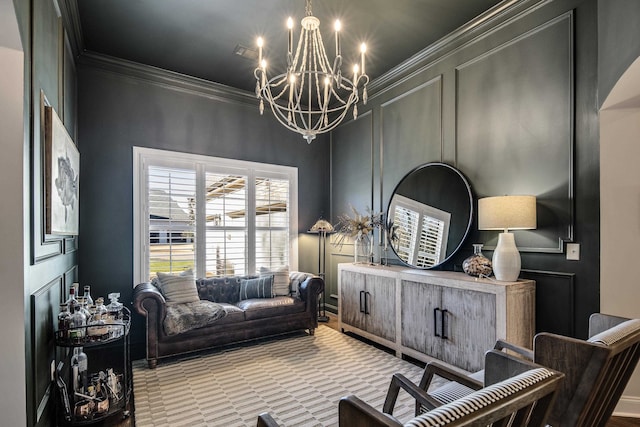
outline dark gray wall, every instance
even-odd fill
[[[597,1],[558,0],[541,5],[534,1],[522,1],[483,24],[472,24],[458,33],[444,46],[425,49],[423,53],[381,79],[385,83],[372,88],[369,105],[361,108],[364,118],[343,125],[332,134],[332,219],[349,211],[349,203],[362,211],[368,206],[377,211],[386,211],[394,187],[405,174],[421,163],[442,161],[457,167],[469,180],[476,197],[510,194],[535,194],[538,199],[538,230],[515,233],[522,254],[523,276],[537,280],[537,329],[579,336],[586,336],[588,316],[599,309],[599,190],[597,99]],[[442,269],[461,270],[461,261],[472,253],[471,243],[486,243],[485,255],[491,256],[497,232],[479,232],[475,221],[463,249]],[[336,264],[352,260],[350,250],[333,248],[328,276],[330,294],[337,294]],[[565,260],[565,242],[581,243],[581,261]],[[333,296],[329,301],[334,309],[338,302]]]
[[[329,147],[325,136],[320,136],[310,145],[299,135],[286,130],[267,111],[261,118],[256,102],[246,94],[244,99],[224,99],[222,94],[214,99],[207,95],[213,85],[184,89],[184,82],[192,80],[169,73],[165,75],[178,80],[171,84],[154,82],[149,69],[145,78],[144,68],[130,64],[109,64],[110,70],[106,71],[107,64],[95,59],[79,67],[79,137],[82,141],[81,230],[79,262],[81,283],[92,285],[93,295],[105,295],[110,292],[120,292],[122,301],[130,304],[133,287],[133,181],[132,146],[138,146],[298,167],[299,201],[299,232],[303,233],[310,228],[328,204]],[[317,262],[315,241],[301,238],[299,269],[315,272]],[[134,358],[144,357],[140,344],[144,339],[143,330],[134,323],[132,342]]]
[[[598,0],[598,72],[599,104],[600,107],[618,80],[627,69],[640,55],[640,3],[636,0]]]

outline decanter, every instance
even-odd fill
[[[464,272],[469,275],[478,277],[481,276],[490,276],[492,272],[492,266],[491,261],[482,254],[482,244],[473,244],[474,253],[463,261],[462,266]]]

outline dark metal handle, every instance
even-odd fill
[[[369,305],[370,307],[370,295],[372,295],[368,292],[365,292],[365,314],[370,314]]]
[[[365,308],[366,302],[366,298],[365,291],[363,290],[361,291],[360,292],[360,304],[359,311],[362,313],[366,313]]]
[[[448,339],[448,337],[445,331],[449,328],[445,326],[445,322],[448,318],[448,311],[449,310],[445,309],[441,311],[441,335],[442,339]]]
[[[438,332],[438,326],[437,328],[438,322],[438,312],[442,311],[441,310],[441,309],[437,307],[433,309],[434,323],[434,336],[437,337],[441,337],[441,336]]]

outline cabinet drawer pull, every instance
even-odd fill
[[[448,339],[448,335],[446,334],[446,330],[448,330],[448,311],[449,310],[445,309],[441,311],[441,338],[444,339]],[[447,325],[444,324],[447,323]]]
[[[437,337],[441,337],[441,336],[438,332],[438,312],[442,311],[441,310],[440,308],[436,307],[433,311],[434,322],[433,327],[434,325],[434,336]]]
[[[370,299],[371,295],[370,292],[365,292],[365,314],[370,314]]]
[[[359,310],[361,313],[365,313],[366,297],[365,292],[366,291],[362,290],[359,295],[360,295],[359,302]]]

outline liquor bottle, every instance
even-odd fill
[[[67,331],[69,328],[71,314],[68,309],[68,304],[63,302],[60,306],[60,311],[58,315],[58,331]]]
[[[84,295],[83,295],[86,301],[86,303],[88,307],[94,304],[94,301],[90,293],[90,285],[85,285],[84,288]]]
[[[78,303],[76,292],[76,288],[72,285],[69,290],[69,297],[66,302],[67,305],[69,309],[69,311],[72,311],[75,307],[79,306],[79,301]]]
[[[88,360],[87,356],[83,351],[82,347],[75,347],[73,350],[73,355],[71,359],[72,375],[74,391],[81,394],[86,394],[88,387]]]
[[[86,334],[86,324],[87,320],[85,315],[81,311],[79,306],[73,306],[73,309],[71,310],[71,314],[69,326],[69,337],[72,341],[77,342],[82,342]]]

